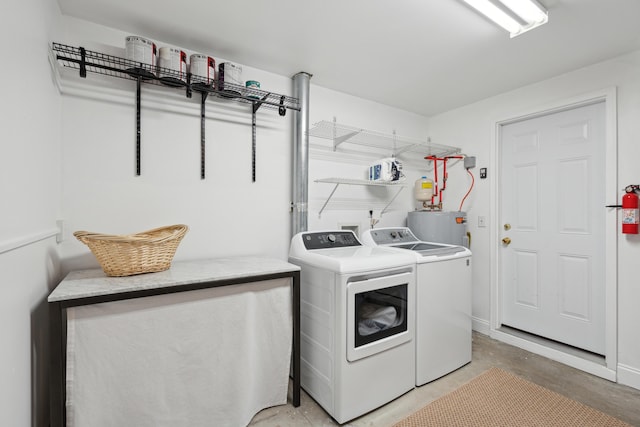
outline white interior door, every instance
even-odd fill
[[[503,241],[499,251],[501,302],[501,324],[522,330],[599,354],[605,355],[605,111],[605,102],[593,104],[504,125],[501,129],[500,158],[500,208],[499,225]]]

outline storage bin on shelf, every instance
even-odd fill
[[[146,273],[163,271],[169,269],[178,246],[188,229],[188,225],[178,224],[154,229],[134,234],[124,235],[113,235],[96,233],[84,231],[77,231],[73,233],[78,240],[87,245],[95,256],[106,275],[120,277]]]

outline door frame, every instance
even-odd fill
[[[491,300],[489,333],[490,337],[552,359],[611,381],[617,381],[617,266],[618,213],[616,209],[608,209],[605,216],[605,357],[604,364],[559,349],[501,331],[501,315],[502,279],[500,275],[500,263],[499,248],[501,218],[497,215],[491,216],[491,233],[490,250],[493,255],[491,266]],[[617,97],[616,86],[581,95],[573,98],[560,100],[549,104],[510,115],[493,123],[491,138],[491,165],[495,175],[491,193],[490,202],[494,212],[500,212],[500,154],[502,126],[521,121],[601,102],[605,102],[605,200],[610,201],[617,201],[619,196],[617,186]]]

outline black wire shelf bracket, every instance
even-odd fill
[[[92,73],[136,81],[136,163],[135,168],[137,177],[141,174],[141,84],[149,84],[184,90],[186,98],[192,98],[194,92],[200,93],[200,117],[201,121],[200,154],[200,178],[205,180],[205,136],[206,100],[211,96],[252,105],[252,182],[256,182],[256,113],[262,107],[277,110],[280,116],[285,116],[287,110],[300,111],[299,101],[297,98],[226,82],[209,81],[204,77],[138,62],[120,57],[54,42],[51,47],[58,63],[64,67],[78,70],[80,77],[86,78],[87,73]]]

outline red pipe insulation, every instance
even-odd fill
[[[424,159],[432,160],[434,165],[434,181],[435,185],[434,186],[434,191],[432,197],[431,204],[433,207],[435,200],[435,198],[438,194],[438,183],[437,166],[437,162],[438,158],[435,156],[428,156]]]
[[[446,188],[447,174],[446,167],[446,163],[448,159],[463,159],[465,156],[447,156],[442,158],[438,158],[435,156],[428,156],[424,158],[433,161],[434,165],[434,177],[435,187],[434,192],[432,196],[432,205],[434,204],[434,200],[437,195],[439,198],[439,203],[442,203],[442,193]],[[437,161],[443,161],[443,181],[442,188],[439,192],[438,188],[438,184]]]
[[[443,160],[444,164],[443,173],[443,183],[442,190],[446,190],[446,183],[448,179],[447,171],[446,170],[447,160],[452,159],[462,159],[465,157],[463,156],[447,156],[443,158],[438,160]]]

